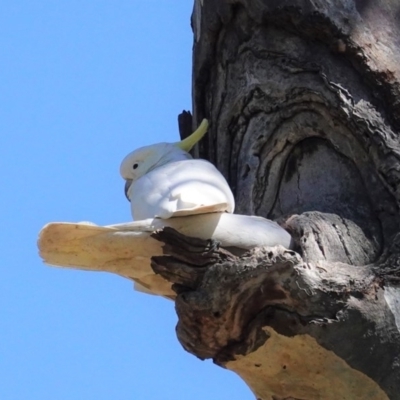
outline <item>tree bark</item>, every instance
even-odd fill
[[[400,5],[397,0],[258,0],[196,0],[192,19],[195,41],[193,57],[193,117],[195,126],[205,117],[210,120],[210,131],[200,147],[200,156],[214,162],[228,180],[236,197],[236,213],[258,215],[277,220],[292,234],[295,242],[294,252],[283,248],[258,248],[244,254],[233,254],[212,244],[181,237],[168,229],[154,236],[165,244],[163,257],[153,257],[153,270],[172,282],[177,293],[176,308],[179,318],[177,335],[184,348],[200,358],[212,358],[217,364],[237,372],[249,385],[258,399],[400,399],[400,215],[400,146],[397,132],[400,127]]]

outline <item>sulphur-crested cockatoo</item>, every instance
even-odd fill
[[[160,143],[140,148],[127,155],[121,163],[120,172],[122,176],[126,181],[125,192],[131,203],[131,212],[134,220],[140,220],[157,217],[164,219],[181,216],[217,212],[223,212],[234,213],[234,197],[225,179],[213,164],[205,160],[195,159],[188,153],[191,149],[206,133],[208,126],[207,120],[203,120],[198,129],[189,137],[179,142],[173,143]]]

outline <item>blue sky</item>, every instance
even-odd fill
[[[237,400],[253,399],[253,395],[241,380],[232,373],[215,366],[210,361],[202,362],[184,351],[175,337],[176,317],[172,302],[134,292],[130,282],[117,276],[54,268],[43,265],[37,253],[36,240],[41,226],[51,221],[90,221],[100,224],[111,224],[130,220],[129,204],[123,195],[123,182],[118,173],[120,161],[130,151],[143,145],[178,139],[177,114],[183,109],[191,109],[191,63],[192,33],[190,27],[191,1],[111,0],[74,1],[13,0],[0,2],[0,180],[2,187],[2,278],[0,282],[0,399],[5,400],[61,400],[190,399]]]

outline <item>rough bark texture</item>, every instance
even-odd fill
[[[400,399],[400,215],[400,149],[398,131],[400,123],[400,3],[396,0],[257,0],[196,0],[192,21],[195,37],[193,75],[194,125],[204,117],[210,120],[210,131],[200,148],[200,155],[213,161],[231,183],[237,202],[236,213],[259,215],[280,221],[292,234],[296,243],[295,252],[280,248],[256,249],[239,257],[211,248],[211,253],[204,250],[204,244],[178,240],[169,230],[157,238],[168,244],[165,257],[153,259],[153,269],[177,285],[178,337],[185,349],[201,358],[212,358],[218,364],[234,370],[244,378],[259,399]],[[194,246],[203,246],[195,258],[186,256]],[[275,349],[290,348],[285,355]]]
[[[281,399],[285,398],[312,399],[380,399],[397,398],[400,376],[398,361],[400,342],[392,307],[387,306],[396,293],[383,293],[381,279],[372,267],[349,268],[348,264],[320,262],[315,264],[303,261],[297,253],[279,246],[274,248],[256,248],[239,257],[219,248],[213,243],[185,237],[170,228],[152,235],[165,244],[164,251],[168,256],[152,257],[152,267],[155,272],[172,282],[177,293],[176,308],[178,316],[177,335],[184,348],[201,359],[212,358],[216,364],[230,368],[243,376],[259,399]],[[276,353],[275,347],[279,347],[281,352]],[[282,377],[276,370],[285,372]]]

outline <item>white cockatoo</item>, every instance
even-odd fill
[[[226,180],[213,164],[205,160],[195,159],[188,153],[192,148],[207,132],[208,124],[207,120],[203,120],[198,129],[186,139],[175,143],[160,143],[140,148],[127,155],[121,163],[120,172],[122,177],[126,180],[125,191],[127,197],[131,203],[131,212],[134,220],[140,220],[157,217],[164,219],[181,216],[217,212],[223,212],[234,213],[234,197]]]
[[[89,223],[52,223],[44,227],[40,234],[39,241],[40,254],[47,264],[96,271],[109,271],[133,280],[137,290],[174,299],[175,295],[170,283],[154,273],[151,267],[151,257],[165,254],[162,244],[151,236],[152,232],[165,227],[170,227],[185,235],[202,239],[213,239],[223,247],[239,253],[256,247],[281,245],[287,248],[291,247],[291,235],[275,222],[257,216],[235,215],[233,195],[226,181],[219,171],[208,161],[192,158],[188,151],[206,134],[208,123],[204,119],[198,129],[190,136],[181,142],[156,144],[141,148],[130,153],[122,162],[120,171],[122,176],[126,181],[126,194],[131,203],[131,209],[134,222],[102,227]]]

